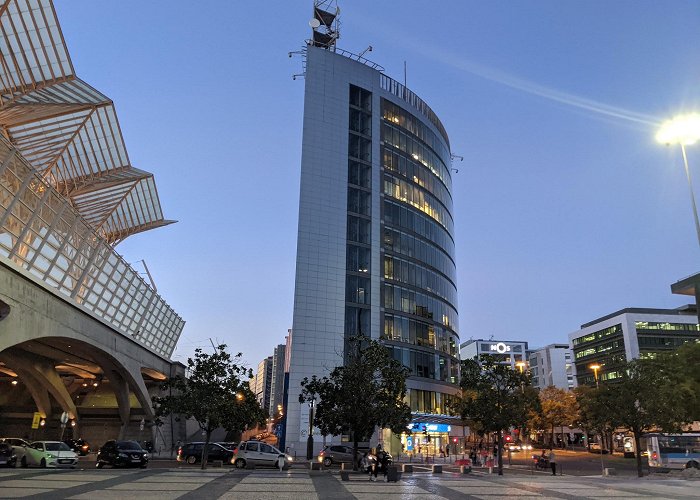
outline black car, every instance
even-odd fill
[[[96,467],[101,468],[106,464],[116,467],[137,467],[146,468],[148,464],[149,458],[148,453],[135,441],[121,441],[109,440],[98,450],[96,461]]]
[[[0,443],[0,466],[12,467],[16,467],[17,457],[14,452],[13,447],[9,444],[4,443]]]
[[[90,447],[88,442],[82,439],[70,439],[62,441],[70,447],[73,451],[81,456],[86,456],[89,452]]]
[[[193,464],[201,462],[202,451],[205,443],[203,442],[194,442],[181,446],[178,450],[177,460],[181,462],[183,461],[189,464]],[[208,451],[208,462],[216,460],[220,460],[225,464],[230,464],[235,452],[216,443],[210,443]]]

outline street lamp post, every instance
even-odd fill
[[[588,367],[594,371],[594,376],[596,384],[596,387],[599,388],[598,370],[601,368],[600,364],[595,363],[591,365]]]
[[[309,413],[309,429],[307,441],[307,460],[311,460],[313,456],[313,425],[314,413],[315,401],[313,400],[308,403],[310,408]]]
[[[700,140],[700,113],[692,113],[690,114],[677,116],[670,120],[664,122],[658,131],[656,137],[657,141],[667,145],[676,144],[680,145],[687,179],[690,191],[691,200],[698,243],[700,246],[700,222],[689,169],[685,146],[691,145]]]

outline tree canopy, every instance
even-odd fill
[[[404,432],[411,421],[410,407],[403,401],[406,394],[406,377],[409,370],[391,357],[387,348],[377,341],[363,336],[350,338],[347,344],[346,364],[334,368],[327,377],[304,378],[301,383],[302,389],[299,399],[300,403],[315,401],[316,411],[313,424],[318,427],[323,435],[335,435],[348,434],[352,436],[354,452],[356,456],[358,442],[368,441],[377,427],[390,429],[397,434]],[[353,468],[358,465],[354,461]]]
[[[265,415],[249,386],[249,381],[252,377],[252,371],[241,364],[241,352],[232,357],[226,350],[226,345],[222,344],[217,347],[212,355],[196,348],[194,358],[188,358],[186,376],[177,376],[169,379],[161,384],[161,393],[166,395],[152,398],[158,421],[164,416],[171,414],[195,419],[205,436],[202,458],[202,469],[206,468],[209,441],[212,432],[221,426],[228,431],[241,432],[247,427],[264,422]]]
[[[477,425],[485,432],[496,432],[498,440],[498,449],[502,450],[502,432],[512,427],[524,427],[535,404],[530,392],[525,389],[530,383],[528,375],[512,369],[509,365],[500,364],[491,356],[486,355],[481,358],[462,360],[462,372],[460,384],[462,389],[462,400],[457,404],[463,420]],[[502,475],[502,454],[498,452],[498,474]]]

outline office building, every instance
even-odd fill
[[[659,353],[675,349],[686,343],[700,340],[697,311],[695,303],[674,309],[628,308],[620,310],[582,325],[581,329],[569,334],[570,346],[574,356],[575,377],[578,385],[595,385],[597,375],[599,381],[613,381],[621,376],[621,366],[626,362],[636,358],[652,357]]]
[[[509,365],[514,369],[525,369],[527,362],[528,343],[525,341],[470,339],[460,345],[460,359],[467,359],[478,358],[484,355],[489,355],[495,358],[499,363]]]
[[[572,355],[568,344],[551,344],[544,347],[530,351],[528,355],[528,361],[533,387],[541,389],[552,386],[562,389],[572,389],[575,385],[575,381],[573,373]]]
[[[284,393],[285,363],[285,352],[286,348],[285,344],[280,344],[275,349],[272,357],[270,395],[270,401],[268,409],[270,417],[275,418],[279,416],[282,412]]]
[[[257,373],[251,381],[250,383],[251,389],[263,410],[267,411],[270,406],[273,374],[273,357],[271,356],[262,360],[258,365]]]
[[[309,406],[297,404],[302,378],[327,375],[333,367],[343,364],[346,339],[360,334],[383,340],[396,358],[410,368],[407,402],[420,422],[439,423],[451,429],[432,441],[434,446],[445,445],[456,420],[448,415],[447,403],[459,390],[457,303],[450,141],[444,127],[428,104],[399,82],[387,76],[379,65],[336,47],[337,31],[335,2],[317,0],[312,37],[303,51],[305,85],[299,219],[295,293],[290,363],[286,444],[292,449],[305,451],[309,427]],[[327,437],[327,441],[340,442],[341,436]],[[315,442],[316,452],[321,444],[320,435]],[[387,443],[400,450],[400,442]],[[386,444],[389,438],[380,433]]]

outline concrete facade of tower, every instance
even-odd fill
[[[306,61],[299,222],[285,445],[293,452],[305,453],[309,429],[309,406],[298,402],[302,378],[327,375],[332,368],[343,363],[344,340],[359,333],[383,340],[395,357],[411,369],[407,400],[414,414],[414,424],[434,429],[428,447],[443,448],[464,434],[457,418],[449,415],[449,399],[458,392],[458,326],[450,147],[448,136],[438,117],[423,100],[401,84],[383,74],[381,67],[339,49],[320,47],[312,43],[305,50]],[[416,446],[408,433],[401,437],[379,432],[379,437],[391,451]],[[314,432],[315,452],[321,448],[324,438]],[[326,437],[326,444],[342,442],[343,436]]]

